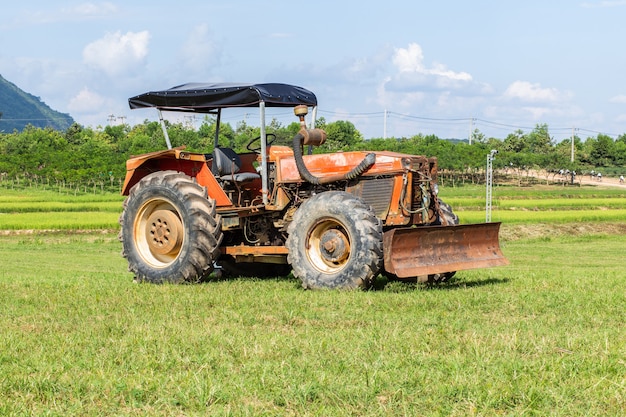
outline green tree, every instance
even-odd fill
[[[327,139],[325,144],[319,149],[326,152],[331,151],[347,151],[363,141],[362,135],[350,121],[341,121],[341,120],[326,124],[324,128],[327,134]]]
[[[614,162],[617,166],[622,166],[626,165],[626,134],[621,134],[623,135],[618,136],[617,140],[615,141]]]
[[[487,142],[487,137],[477,128],[473,130],[472,135],[472,141],[475,142],[479,143],[483,143]]]
[[[547,124],[537,124],[533,131],[527,135],[526,134],[527,150],[530,152],[536,154],[545,154],[549,153],[552,149],[554,145],[553,138],[550,137]]]
[[[234,141],[229,147],[233,148],[237,151],[242,152],[246,150],[247,144],[254,139],[260,136],[260,128],[253,126],[247,124],[245,120],[237,123],[235,130],[235,134]]]
[[[507,135],[503,142],[502,150],[510,152],[522,152],[527,150],[527,144],[525,139],[525,135],[523,131],[518,129],[514,132]]]
[[[596,138],[591,140],[590,161],[594,166],[601,167],[607,167],[612,165],[615,158],[615,152],[616,148],[613,140],[610,136],[603,134],[598,134]]]

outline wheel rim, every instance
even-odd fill
[[[347,263],[349,259],[351,250],[351,241],[348,233],[341,223],[333,219],[323,219],[316,223],[311,229],[307,239],[306,254],[311,264],[320,271],[326,273],[333,273],[342,269]]]
[[[165,268],[176,260],[180,253],[184,237],[184,226],[179,213],[175,206],[167,200],[155,199],[146,202],[141,208],[136,216],[133,231],[138,252],[145,262],[156,268]]]

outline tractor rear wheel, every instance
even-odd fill
[[[286,244],[288,251],[288,261],[292,267],[294,276],[300,279],[304,288],[311,289],[352,289],[369,287],[381,268],[383,256],[382,235],[382,222],[362,200],[348,193],[340,191],[329,191],[315,195],[303,203],[296,212],[288,229],[289,235]]]
[[[211,273],[215,259],[219,256],[219,246],[222,239],[221,220],[216,211],[215,201],[209,198],[206,189],[198,185],[193,178],[175,171],[164,171],[150,174],[138,182],[131,190],[124,204],[124,209],[120,217],[121,229],[119,238],[123,246],[123,255],[128,261],[129,271],[134,273],[137,281],[145,281],[153,283],[176,283],[197,282]]]

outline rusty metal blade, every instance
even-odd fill
[[[491,267],[505,265],[509,263],[502,253],[499,244],[499,234],[500,222],[475,224],[392,229],[384,233],[383,241],[384,251],[384,267],[387,272],[394,274],[400,278],[407,278],[470,269]]]

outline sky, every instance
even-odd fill
[[[366,137],[409,137],[419,133],[434,134],[442,138],[467,138],[474,128],[489,137],[502,138],[518,130],[529,132],[539,124],[547,124],[556,142],[569,138],[573,133],[583,138],[603,133],[615,137],[626,132],[626,54],[622,43],[626,38],[626,0],[475,0],[333,1],[253,0],[107,1],[3,1],[0,14],[0,75],[25,91],[36,96],[54,109],[71,115],[78,123],[95,128],[117,123],[135,124],[158,119],[155,109],[129,110],[127,98],[149,91],[165,89],[188,82],[275,82],[295,84],[312,90],[318,98],[318,114],[328,122],[348,119]],[[222,116],[235,127],[241,120],[258,125],[258,113],[248,110]],[[298,120],[290,113],[280,109],[272,116],[285,125]],[[183,119],[182,114],[169,114],[168,119],[198,125],[202,119]]]

